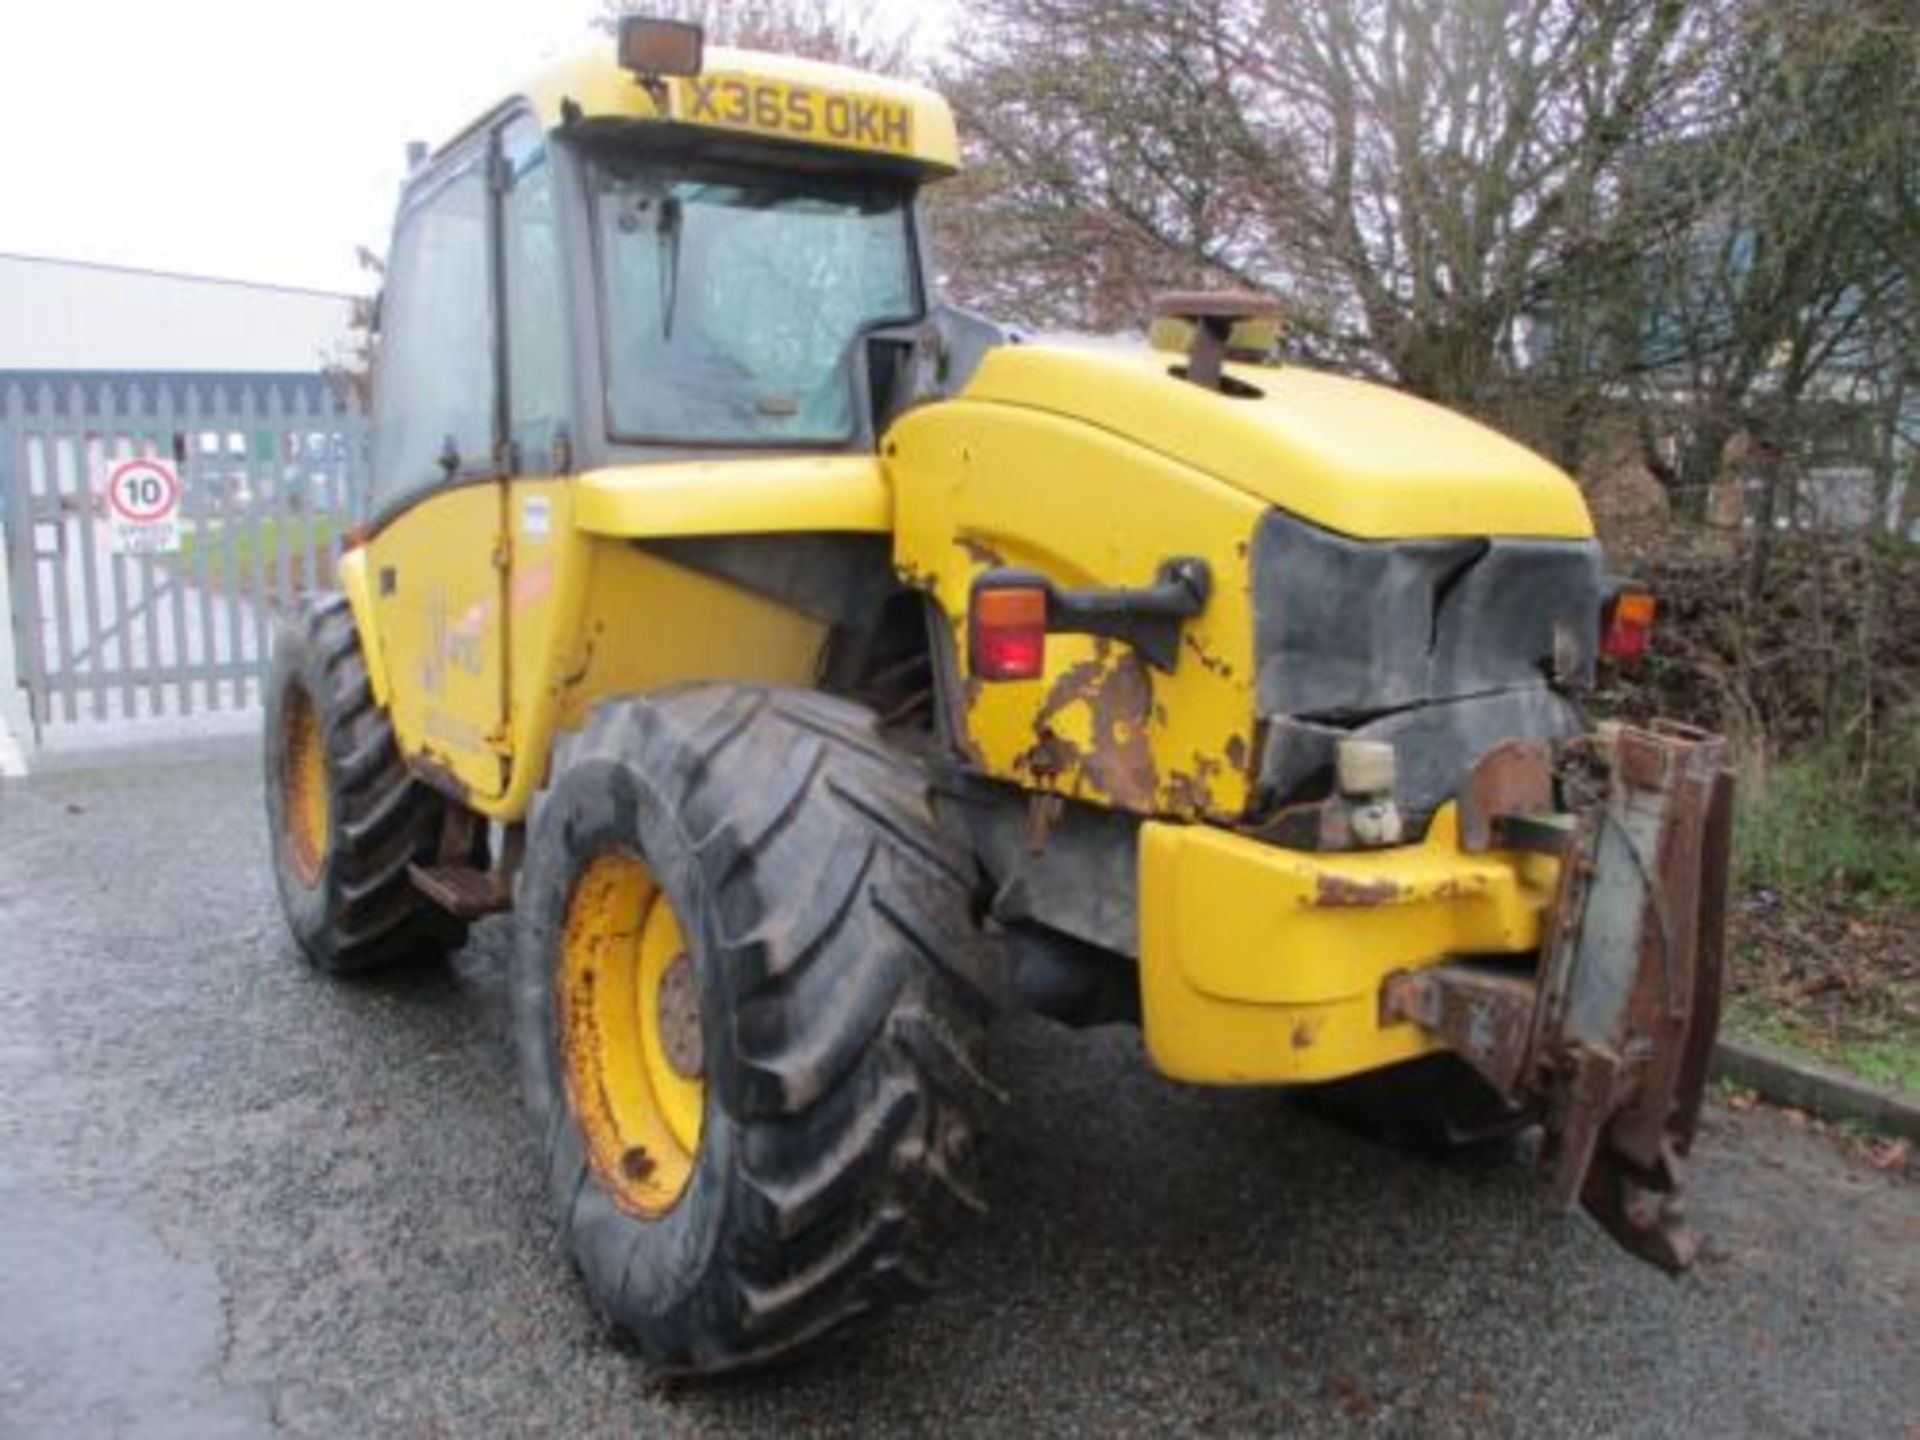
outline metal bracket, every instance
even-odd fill
[[[1580,1204],[1628,1250],[1671,1272],[1686,1268],[1696,1251],[1681,1208],[1682,1163],[1696,1129],[1718,1018],[1733,786],[1724,739],[1658,722],[1650,728],[1610,727],[1562,746],[1552,765],[1537,742],[1513,742],[1488,754],[1460,791],[1463,849],[1527,849],[1559,856],[1559,879],[1535,978],[1458,962],[1397,976],[1382,991],[1382,1019],[1414,1022],[1446,1042],[1509,1102],[1538,1112],[1547,1131],[1542,1160],[1551,1197],[1564,1208]],[[1571,813],[1541,813],[1555,792],[1582,798]]]
[[[1384,1023],[1411,1021],[1448,1041],[1452,1048],[1503,1095],[1513,1095],[1521,1086],[1538,992],[1526,976],[1465,965],[1451,965],[1429,970],[1408,972],[1392,977],[1382,990],[1381,1018]]]

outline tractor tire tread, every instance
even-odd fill
[[[344,595],[318,597],[277,629],[267,724],[267,779],[270,822],[277,851],[282,821],[275,808],[281,745],[278,707],[288,686],[303,686],[315,711],[326,753],[331,836],[318,895],[288,900],[288,913],[303,955],[314,968],[332,974],[354,974],[443,953],[464,941],[466,927],[413,887],[410,866],[434,863],[449,802],[404,765],[389,715],[375,702],[357,629]],[[279,876],[283,897],[294,882],[281,864]]]
[[[817,694],[739,685],[709,685],[601,704],[584,728],[562,741],[536,812],[530,863],[543,839],[571,844],[571,821],[546,822],[545,807],[574,766],[624,768],[659,798],[710,898],[714,922],[703,929],[724,990],[737,1001],[726,1017],[730,1072],[708,1075],[736,1159],[698,1201],[714,1207],[713,1255],[664,1314],[630,1245],[615,1276],[602,1273],[591,1228],[606,1223],[585,1153],[571,1124],[552,1123],[563,1096],[549,1069],[528,1080],[564,1225],[595,1301],[661,1374],[732,1370],[771,1363],[851,1318],[923,1289],[935,1245],[951,1220],[979,1207],[974,1143],[998,1094],[984,1077],[984,987],[974,923],[977,881],[966,845],[939,828],[921,767],[881,741],[872,714]],[[523,934],[517,992],[523,1003],[551,973],[553,955],[536,953]],[[523,1064],[551,1037],[531,1033],[522,1018]],[[894,914],[919,917],[909,935]]]

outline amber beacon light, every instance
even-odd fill
[[[696,76],[702,72],[704,53],[704,32],[699,24],[631,15],[621,21],[618,32],[618,54],[621,67],[644,79],[674,76]]]
[[[1601,652],[1614,660],[1635,661],[1645,658],[1649,651],[1651,634],[1658,606],[1652,593],[1643,589],[1624,586],[1612,596],[1603,609],[1601,629]]]

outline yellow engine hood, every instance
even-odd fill
[[[1260,393],[1256,399],[1207,392],[1169,374],[1176,357],[1150,350],[1094,350],[1052,345],[1012,345],[989,351],[963,398],[1069,415],[1172,457],[1320,526],[1357,538],[1484,535],[1589,538],[1594,530],[1577,486],[1558,468],[1519,444],[1465,417],[1389,388],[1298,367],[1229,366],[1232,377]]]

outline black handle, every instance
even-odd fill
[[[1211,574],[1206,561],[1197,557],[1182,557],[1163,562],[1152,585],[1138,588],[1108,588],[1062,589],[1035,572],[1001,568],[978,576],[973,588],[1042,587],[1047,594],[1047,628],[1050,633],[1085,634],[1118,640],[1131,646],[1149,665],[1171,674],[1177,669],[1182,625],[1202,612],[1211,594]]]

